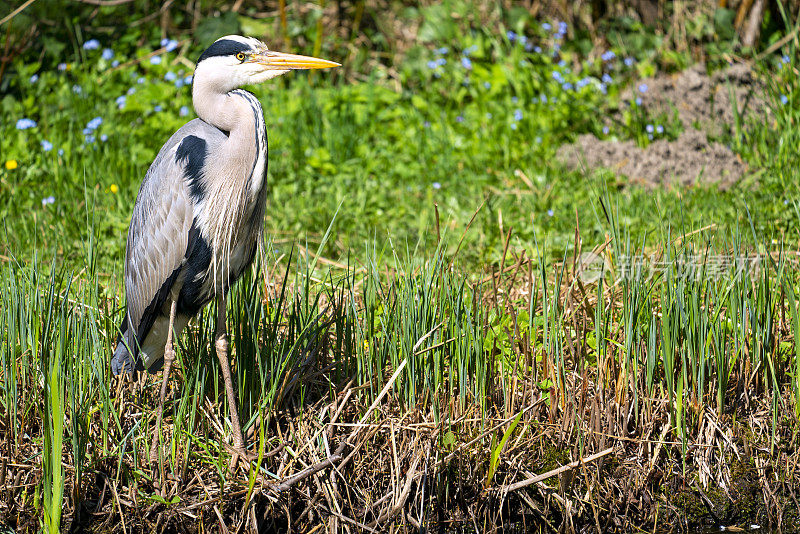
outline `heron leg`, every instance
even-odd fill
[[[234,456],[231,463],[232,467],[236,464],[238,458],[247,459],[247,455],[242,434],[235,391],[232,378],[228,355],[229,349],[226,320],[226,304],[224,295],[219,295],[217,303],[217,317],[215,337],[215,348],[225,383],[225,388],[230,414],[233,437]]]
[[[156,426],[156,430],[152,441],[150,453],[150,461],[153,462],[158,459],[158,445],[161,432],[161,426],[168,379],[171,368],[175,358],[173,346],[173,329],[177,308],[177,300],[173,299],[171,303],[168,334],[164,353],[164,365],[162,371],[162,381],[160,391],[160,400],[157,413]],[[163,465],[159,465],[162,475],[162,491],[164,491],[163,482]]]

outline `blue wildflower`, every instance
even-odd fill
[[[787,64],[790,62],[790,58],[788,55],[784,54],[781,59],[782,63]]]
[[[76,94],[81,94],[82,92],[82,88],[78,85],[76,84],[72,86],[72,91]]]
[[[177,48],[179,43],[175,40],[165,38],[160,41],[161,47],[165,48],[167,52],[171,52]]]
[[[117,97],[115,101],[116,105],[117,105],[118,109],[122,109],[125,107],[126,103],[126,95],[122,95],[118,97]]]
[[[430,128],[431,124],[429,121],[424,121],[423,125],[425,129]]]
[[[114,52],[113,50],[109,48],[105,48],[102,52],[102,58],[106,60],[111,60],[114,56]]]
[[[783,95],[783,93],[780,98],[781,104],[785,104],[784,105],[788,103],[788,99],[787,95]]]
[[[547,210],[547,214],[549,217],[553,217],[554,213],[555,212],[551,209],[549,209]]]
[[[463,56],[461,59],[461,63],[464,68],[468,70],[472,70],[472,63],[469,57]]]
[[[436,61],[435,60],[431,60],[427,62],[427,67],[432,70],[437,68],[438,65]]]
[[[175,81],[177,77],[176,74],[171,71],[170,71],[166,73],[164,77],[165,81],[169,81],[170,82]]]
[[[610,130],[609,126],[606,125],[602,127],[602,132],[604,135],[608,135],[610,131]]]
[[[463,50],[462,54],[466,56],[470,56],[473,53],[478,50],[478,46],[474,44],[470,46]]]
[[[49,196],[42,199],[42,206],[44,207],[50,204],[54,204],[55,202],[55,197],[53,196]]]
[[[439,47],[441,48],[437,48],[434,52],[439,55],[443,55],[448,53],[449,52],[449,48],[447,47]]]
[[[615,53],[610,50],[605,52],[601,55],[601,59],[604,61],[610,61],[616,57]]]
[[[646,128],[646,132],[651,133],[653,133],[654,129],[654,126],[651,124],[647,124],[645,130]]]
[[[438,182],[433,182],[432,184],[432,188],[437,190],[441,188],[441,184]]]
[[[648,133],[647,137],[648,137],[649,140],[653,140],[654,137],[652,133]]]
[[[542,29],[549,32],[551,29],[551,25],[548,23],[546,22],[542,24]]]
[[[557,36],[562,36],[566,34],[568,27],[566,22],[562,21],[558,23],[558,27]]]
[[[154,112],[159,113],[163,110],[162,106],[160,105],[156,105],[153,109]]]
[[[38,74],[35,74],[30,77],[30,83],[33,84],[37,82],[39,78]]]
[[[553,71],[551,74],[554,80],[555,80],[562,83],[563,79],[561,72],[557,71]]]
[[[458,115],[456,118],[456,120],[459,124],[460,123],[464,122],[464,117],[462,115]]]
[[[601,78],[602,82],[608,84],[613,82],[613,80],[612,78],[608,73],[604,73]]]
[[[554,55],[560,51],[561,49],[561,45],[559,44],[555,44],[553,45]]]
[[[637,106],[641,106],[642,102],[641,98],[640,97],[636,97],[635,102]]]
[[[514,120],[517,121],[521,121],[523,118],[523,113],[520,109],[516,109],[514,112]]]
[[[510,126],[510,127],[512,130],[516,130],[518,128],[517,123],[512,123]]]
[[[102,134],[100,137],[100,141],[103,142],[107,141],[108,140],[108,136],[106,134]]]
[[[527,41],[524,46],[525,51],[529,52],[533,50],[533,45],[531,41]]]
[[[562,68],[566,66],[566,61],[562,59],[557,63],[558,65],[558,66],[562,67]]]
[[[193,81],[193,76],[191,75],[187,75],[184,79],[184,83],[187,85],[191,85]]]
[[[119,66],[120,62],[117,60],[113,60],[111,64],[113,68],[115,68]]]
[[[67,68],[67,64],[65,63],[59,63],[57,67],[58,70],[61,71],[65,71]]]
[[[162,60],[162,57],[157,55],[150,57],[150,63],[154,65],[158,65],[161,64]]]
[[[19,130],[25,130],[31,128],[35,128],[37,125],[37,123],[31,119],[27,118],[20,118],[16,123],[16,128]]]
[[[643,83],[638,86],[638,91],[642,93],[646,93],[648,89],[648,85],[644,83]]]
[[[566,91],[572,90],[573,89],[573,85],[571,83],[567,82],[562,85],[562,89]]]
[[[102,123],[103,121],[102,117],[99,116],[94,118],[87,123],[87,128],[94,130],[98,128]]]
[[[632,57],[625,57],[623,61],[625,66],[627,67],[631,67],[635,63],[635,59]]]
[[[175,87],[178,88],[182,87],[184,84],[184,82],[182,78],[178,78],[174,83]]]
[[[48,152],[53,149],[53,144],[46,140],[42,140],[40,143],[43,150],[43,151]]]
[[[516,32],[509,30],[507,32],[507,37],[510,42],[514,42],[517,38],[517,36]]]
[[[136,87],[130,87],[126,92],[127,95],[131,95],[135,93],[136,93]]]
[[[663,134],[664,132],[664,127],[661,125],[657,125],[656,128],[656,132],[659,134]]]
[[[488,90],[489,89],[491,88],[491,83],[487,81],[483,83],[484,88]]]
[[[143,77],[138,77],[136,81],[137,84],[144,84],[145,82],[145,78]]]
[[[179,110],[179,116],[184,117],[188,115],[189,114],[189,110],[188,106],[183,105]]]
[[[84,41],[83,48],[86,50],[94,50],[99,48],[100,44],[98,40],[96,39],[92,39],[85,42]]]
[[[444,66],[447,62],[448,61],[444,58],[440,58],[436,60],[436,61],[439,66]]]
[[[511,99],[513,101],[511,102],[516,104],[518,101],[518,97],[516,96],[512,96]]]
[[[88,143],[94,143],[95,141],[96,140],[94,135],[86,135],[85,138],[85,142]]]
[[[543,103],[547,103],[548,101],[548,99],[546,95],[544,94],[540,94],[540,101]]]
[[[64,149],[62,148],[58,150],[58,154],[59,156],[63,156],[64,154]]]
[[[539,136],[538,136],[534,138],[534,143],[537,144],[541,144],[542,138]]]
[[[487,112],[486,115],[486,119],[491,120],[493,116],[491,112]]]
[[[600,85],[599,83],[599,88],[602,94],[607,94],[607,88],[606,84],[602,83]]]

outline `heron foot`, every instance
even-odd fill
[[[249,451],[242,446],[240,447],[228,445],[226,443],[226,447],[231,453],[231,458],[229,464],[229,472],[234,473],[239,465],[242,465],[245,469],[248,468],[250,463],[258,459],[258,455],[253,452]]]

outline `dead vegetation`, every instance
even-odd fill
[[[746,356],[732,365],[722,407],[715,408],[713,376],[707,392],[681,391],[681,403],[663,389],[649,387],[647,370],[622,355],[626,343],[624,323],[615,323],[607,333],[607,349],[595,360],[586,344],[598,304],[598,293],[573,276],[579,264],[574,259],[553,269],[567,268],[557,291],[563,333],[561,352],[549,350],[540,342],[548,335],[540,329],[533,338],[510,326],[508,342],[516,361],[513,372],[501,371],[503,351],[496,340],[486,353],[490,379],[483,410],[476,398],[464,404],[448,393],[453,375],[436,389],[424,389],[411,407],[398,397],[407,361],[368,382],[359,383],[352,377],[330,382],[332,366],[343,366],[332,326],[302,349],[303,357],[284,375],[276,409],[250,425],[247,439],[258,458],[228,473],[224,406],[214,404],[214,381],[189,399],[179,396],[194,371],[186,366],[170,396],[159,458],[147,458],[153,426],[154,379],[117,384],[110,400],[122,428],[105,436],[102,409],[94,409],[84,432],[85,458],[77,463],[71,448],[64,445],[65,497],[64,523],[71,531],[118,532],[164,531],[413,532],[435,528],[558,532],[689,531],[705,525],[797,527],[797,423],[790,386],[772,389]],[[39,529],[36,498],[43,484],[42,435],[47,425],[38,408],[25,416],[20,434],[11,435],[8,418],[3,418],[0,520],[19,532]],[[537,262],[509,252],[508,267],[482,281],[484,309],[514,315],[513,326],[533,298],[535,314],[546,318],[545,301],[537,300]],[[612,312],[623,303],[620,284],[608,284],[600,294]],[[793,340],[788,319],[774,326],[782,343]],[[197,419],[182,420],[178,404],[195,403]],[[328,326],[346,307],[332,301],[327,310]],[[159,469],[167,469],[167,484],[158,488]],[[67,412],[65,427],[75,429],[78,422]]]

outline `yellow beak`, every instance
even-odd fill
[[[341,65],[332,61],[306,56],[270,51],[266,51],[262,53],[252,55],[250,60],[272,70],[319,69],[337,67]]]

